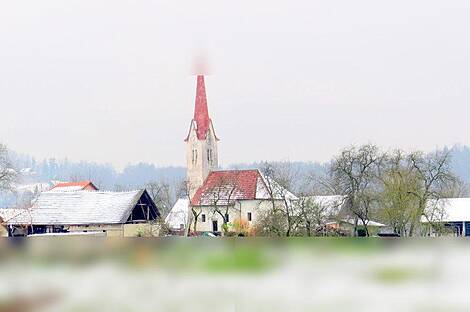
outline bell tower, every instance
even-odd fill
[[[219,140],[216,136],[212,122],[209,116],[204,77],[203,75],[197,75],[197,81],[196,96],[195,103],[194,116],[191,121],[188,135],[185,141],[187,146],[186,150],[187,166],[187,180],[191,199],[194,194],[204,181],[210,172],[218,168],[218,160],[217,143]]]

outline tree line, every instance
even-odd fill
[[[295,205],[285,205],[273,208],[266,212],[258,227],[262,229],[261,234],[269,236],[292,236],[335,235],[335,229],[328,229],[327,224],[336,218],[348,218],[353,221],[353,235],[357,235],[360,227],[366,236],[370,235],[369,226],[370,220],[379,221],[387,225],[399,236],[413,236],[424,235],[428,229],[422,226],[423,220],[437,231],[443,226],[440,221],[445,213],[440,205],[429,205],[442,199],[454,197],[463,197],[468,195],[467,187],[454,173],[451,166],[451,154],[449,150],[442,150],[429,153],[419,152],[406,152],[399,149],[384,151],[375,145],[367,144],[360,146],[352,146],[344,149],[330,161],[323,173],[303,174],[294,170],[288,162],[274,166],[268,163],[263,168],[263,173],[287,189],[303,180],[297,193],[298,199]],[[341,216],[331,212],[331,208],[313,199],[315,195],[342,195],[345,200],[340,203],[343,207]],[[281,193],[280,198],[286,198]]]
[[[271,208],[263,213],[253,230],[257,235],[272,236],[295,236],[336,235],[335,230],[327,226],[333,217],[329,207],[312,199],[317,195],[337,195],[344,196],[344,200],[341,204],[346,207],[347,217],[354,221],[354,232],[357,236],[358,229],[362,228],[366,235],[370,235],[368,223],[372,220],[378,221],[390,226],[394,232],[402,236],[414,236],[423,234],[421,220],[426,219],[431,226],[440,227],[440,223],[434,221],[443,211],[438,211],[439,207],[430,207],[430,202],[445,198],[467,196],[467,187],[453,171],[451,159],[452,150],[439,150],[431,153],[417,152],[408,152],[398,149],[385,151],[372,144],[353,146],[345,148],[319,170],[310,171],[291,162],[261,163],[259,167],[268,181],[268,191],[273,199]],[[162,179],[149,179],[141,182],[157,204],[163,216],[167,215],[177,197],[184,196],[184,181],[170,183]],[[13,189],[19,178],[18,172],[10,158],[6,147],[0,144],[0,192]],[[291,204],[289,190],[298,196],[295,205]],[[227,212],[218,208],[217,214],[223,215]],[[212,199],[216,202],[220,200],[217,196]],[[284,205],[275,204],[280,200]]]

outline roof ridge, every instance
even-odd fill
[[[221,169],[217,169],[212,171],[211,172],[211,173],[220,172],[231,172],[240,171],[238,172],[243,171],[259,171],[259,169],[225,169],[219,170]]]
[[[126,191],[120,191],[100,190],[82,190],[84,189],[76,190],[58,190],[54,191],[52,188],[50,191],[42,192],[43,193],[53,193],[57,194],[62,193],[110,193],[119,194],[128,193],[139,192],[145,190],[145,188],[141,189],[138,189]]]

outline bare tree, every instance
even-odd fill
[[[299,211],[299,220],[305,229],[305,234],[308,236],[321,236],[338,235],[337,231],[327,225],[329,221],[338,221],[338,217],[341,209],[346,199],[340,196],[336,199],[328,200],[324,200],[320,197],[314,196],[300,196],[297,204]]]
[[[288,161],[280,164],[275,164],[266,162],[261,169],[269,199],[271,203],[271,209],[265,213],[264,220],[266,225],[275,233],[279,236],[282,232],[284,230],[283,236],[291,236],[297,229],[299,225],[299,214],[294,204],[297,199],[289,190],[292,186],[295,179],[299,174],[291,165]],[[281,218],[285,218],[285,222],[282,222]]]
[[[323,217],[325,214],[326,207],[322,206],[317,203],[310,197],[305,196],[301,196],[298,202],[299,211],[301,220],[305,227],[306,235],[310,237],[313,233],[316,228],[321,227],[325,222]]]
[[[368,225],[374,204],[377,200],[377,178],[385,155],[374,145],[369,144],[358,147],[353,146],[342,151],[340,155],[334,158],[330,168],[330,173],[333,181],[337,183],[337,188],[343,195],[347,195],[348,205],[354,219],[354,235],[358,236],[358,221],[360,220],[364,228],[366,236],[369,236]]]
[[[172,207],[171,203],[172,203],[171,189],[169,184],[164,182],[152,182],[147,184],[146,184],[145,188],[157,207],[160,212],[162,220],[166,218]]]
[[[234,209],[236,196],[240,190],[239,179],[239,171],[235,170],[229,174],[217,176],[216,180],[210,187],[205,194],[202,194],[202,200],[206,201],[203,204],[210,206],[213,214],[219,215],[223,221],[222,228],[224,235],[227,235],[229,230],[229,222],[228,218],[230,209]]]
[[[16,171],[13,166],[9,158],[8,154],[8,150],[6,146],[0,143],[0,191],[9,191],[13,190],[14,186],[14,182],[15,182],[18,176]]]
[[[284,213],[281,209],[273,208],[266,211],[260,211],[258,218],[255,225],[255,232],[257,236],[276,237],[282,237],[286,236],[286,230],[288,227],[287,220]]]
[[[459,184],[457,177],[452,173],[451,166],[451,158],[450,151],[437,151],[430,154],[425,154],[421,152],[416,152],[412,153],[408,156],[408,160],[413,171],[419,179],[419,188],[408,192],[418,200],[418,206],[417,213],[412,217],[409,233],[410,237],[414,235],[416,226],[419,224],[422,217],[426,218],[431,223],[434,221],[430,217],[430,211],[426,209],[431,200],[436,200],[449,197],[455,193],[455,189]]]
[[[179,185],[177,192],[177,198],[186,198],[188,202],[188,218],[186,226],[186,231],[185,235],[188,236],[192,233],[196,233],[197,229],[198,219],[202,212],[201,206],[192,205],[191,200],[191,192],[193,188],[189,180],[183,180]]]

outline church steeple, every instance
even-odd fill
[[[203,183],[210,172],[218,168],[217,138],[209,114],[207,100],[204,77],[203,75],[198,75],[197,80],[196,95],[194,111],[194,116],[191,122],[188,135],[185,140],[187,144],[187,180],[190,187],[190,196],[192,197],[197,190]]]
[[[209,129],[210,121],[207,103],[207,99],[206,95],[204,77],[203,75],[197,75],[197,84],[195,105],[194,116],[194,121],[196,122],[197,130],[197,136],[199,140],[204,140]]]

